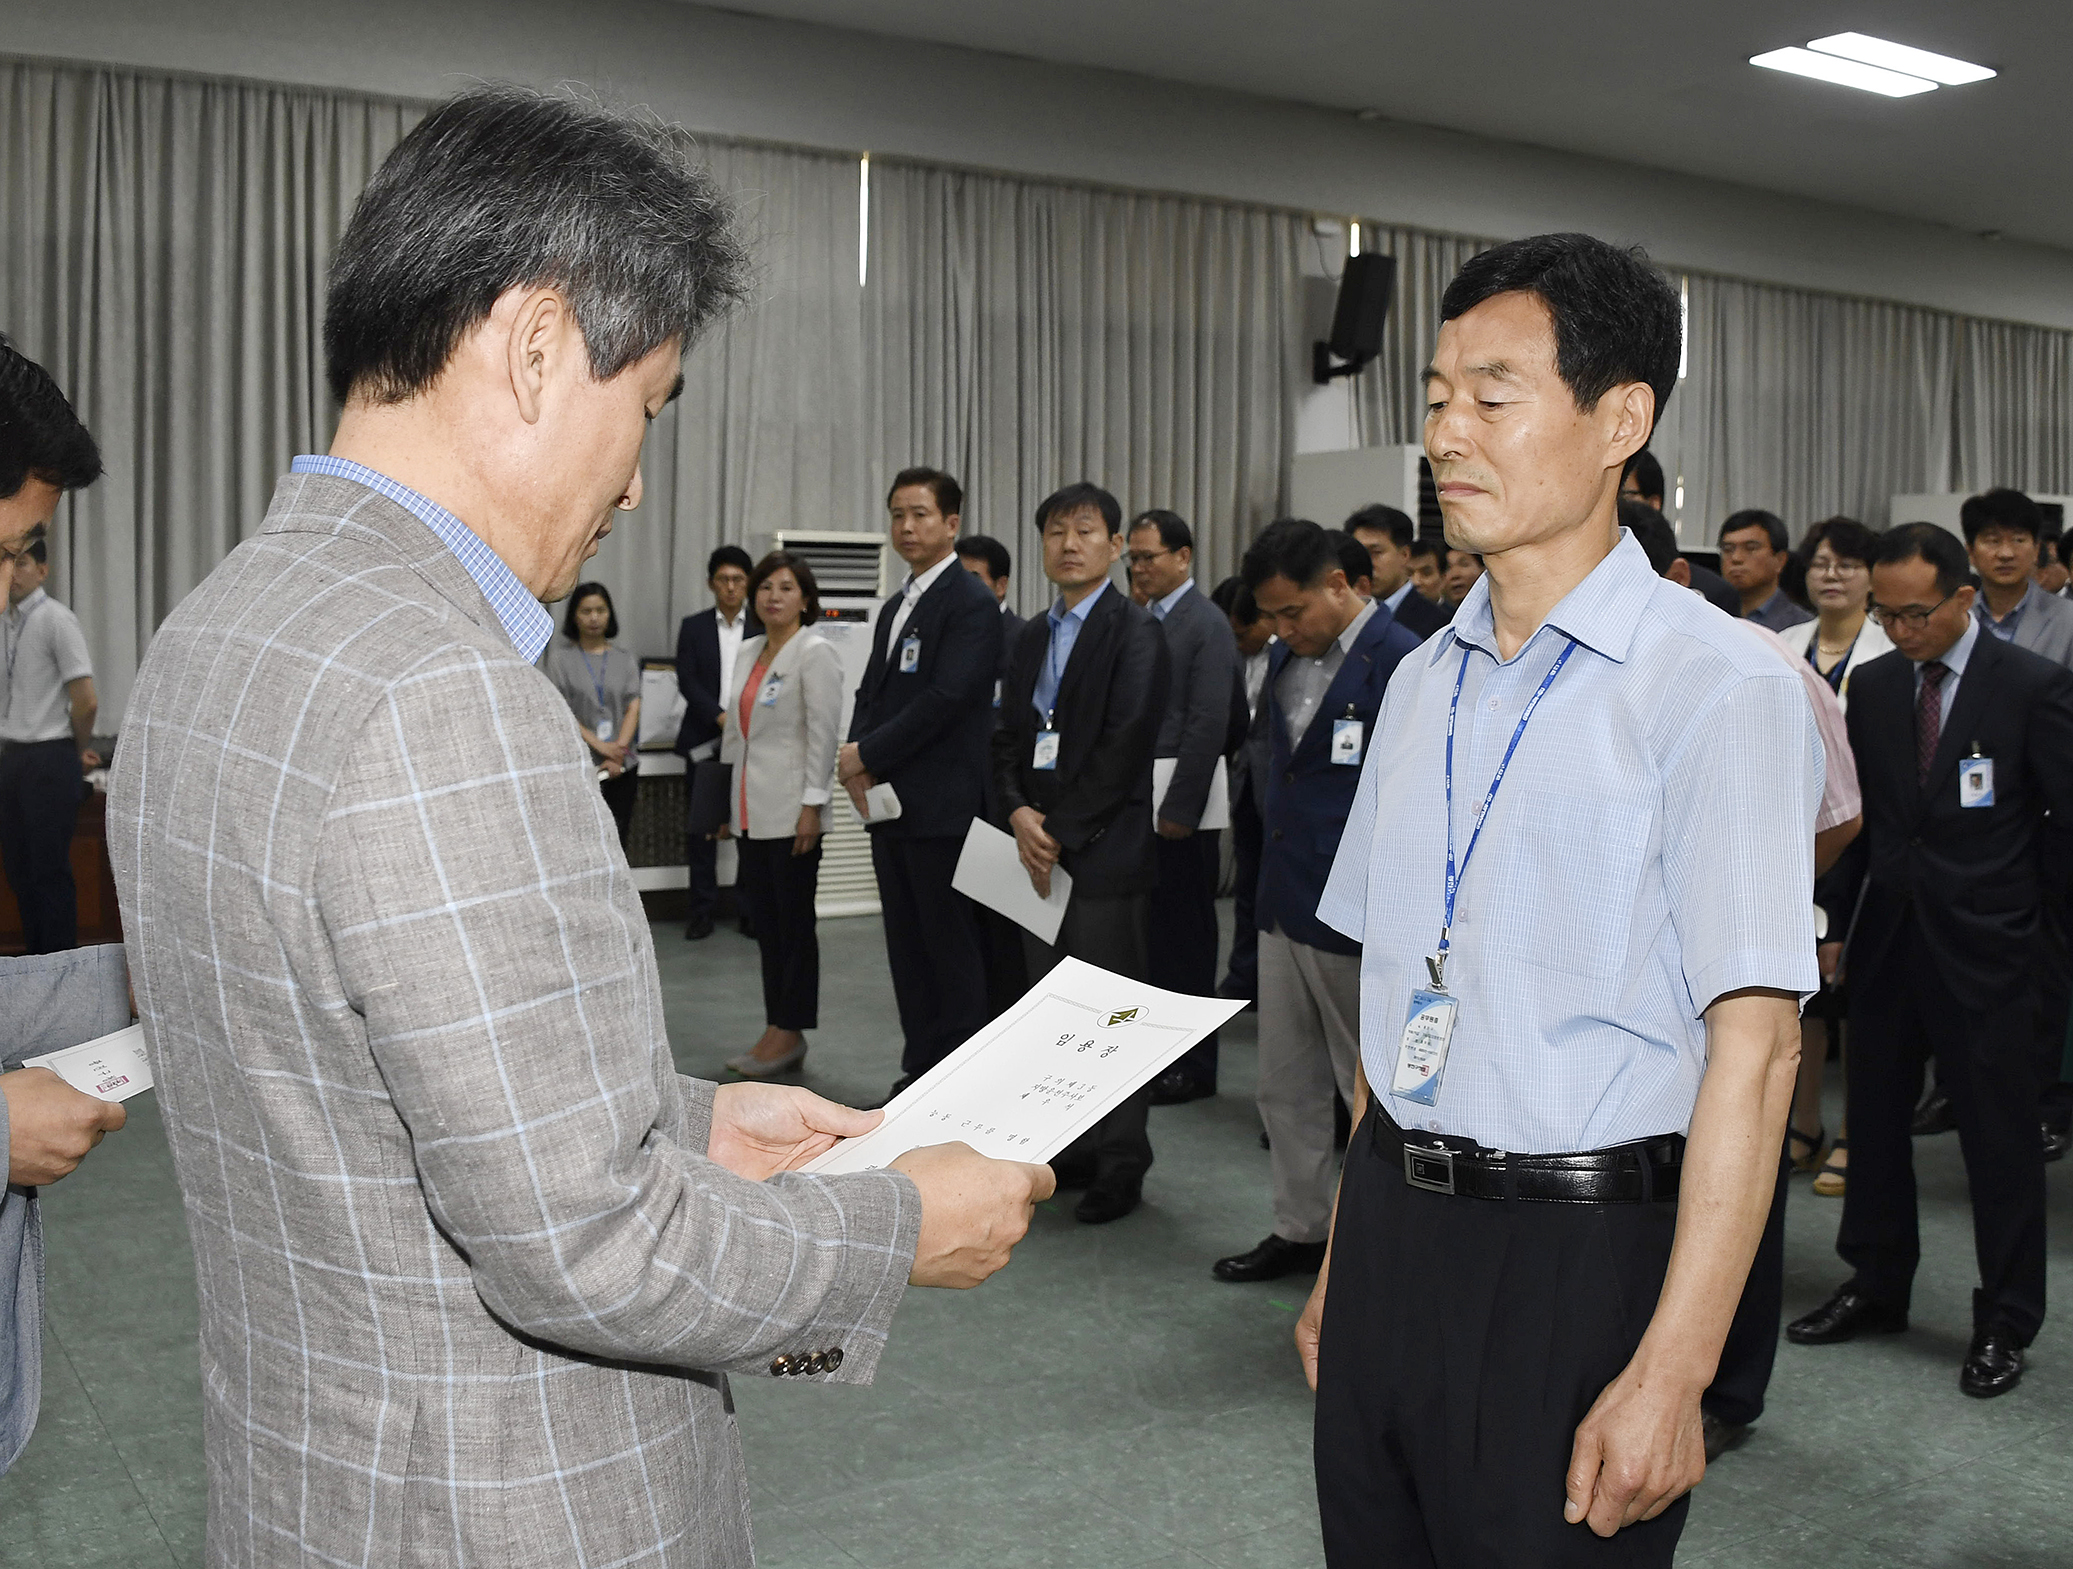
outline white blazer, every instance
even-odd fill
[[[1842,678],[1837,690],[1838,697],[1846,710],[1850,682],[1855,671],[1861,664],[1893,651],[1894,645],[1875,618],[1868,616],[1846,661]],[[1817,620],[1805,622],[1783,630],[1777,635],[1800,657],[1805,658],[1820,625]]]
[[[724,700],[727,719],[720,756],[736,768],[730,788],[732,829],[739,836],[760,839],[793,837],[802,805],[826,805],[831,799],[844,680],[840,657],[832,643],[803,627],[776,655],[751,706],[746,739],[741,726],[741,690],[768,645],[764,635],[746,639],[739,650]]]

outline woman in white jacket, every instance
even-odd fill
[[[765,633],[741,644],[725,703],[721,759],[733,764],[731,830],[739,845],[737,892],[760,944],[766,1031],[751,1050],[728,1061],[727,1067],[747,1077],[766,1078],[797,1069],[807,1053],[803,1031],[816,1027],[819,973],[815,905],[825,810],[831,798],[843,689],[842,663],[833,645],[809,629],[819,615],[817,584],[807,561],[791,551],[767,554],[751,576],[748,593]]]

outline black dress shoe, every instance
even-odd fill
[[[1295,1273],[1315,1274],[1322,1265],[1326,1246],[1325,1242],[1297,1243],[1271,1234],[1252,1250],[1216,1261],[1211,1270],[1214,1278],[1229,1283],[1247,1283],[1271,1280]]]
[[[1907,1315],[1879,1303],[1846,1285],[1839,1289],[1823,1305],[1786,1326],[1786,1338],[1794,1344],[1811,1345],[1842,1343],[1860,1334],[1901,1332],[1907,1328]]]
[[[2043,1157],[2045,1164],[2062,1160],[2073,1146],[2073,1128],[2057,1128],[2045,1123],[2042,1127]]]
[[[1094,1161],[1090,1159],[1072,1161],[1062,1157],[1051,1162],[1056,1188],[1060,1190],[1089,1188],[1095,1184],[1097,1170]]]
[[[1702,1431],[1706,1462],[1710,1466],[1727,1452],[1745,1443],[1751,1430],[1751,1424],[1726,1422],[1709,1412],[1702,1412]]]
[[[1154,1081],[1151,1090],[1150,1103],[1154,1106],[1174,1105],[1215,1096],[1215,1085],[1198,1082],[1182,1068],[1177,1067],[1169,1070]]]
[[[1933,1088],[1916,1110],[1912,1119],[1911,1132],[1914,1136],[1929,1136],[1951,1131],[1956,1127],[1955,1116],[1948,1097],[1940,1085]]]
[[[1983,1399],[1996,1397],[2013,1389],[2021,1379],[2024,1367],[2023,1350],[2006,1330],[1991,1329],[1975,1335],[1961,1371],[1959,1388],[1964,1395]]]
[[[687,921],[684,935],[687,940],[696,941],[709,938],[714,930],[714,923],[710,915]]]
[[[1119,1183],[1097,1184],[1086,1193],[1075,1208],[1075,1220],[1092,1225],[1105,1224],[1122,1218],[1138,1208],[1141,1198],[1141,1183],[1135,1180]]]

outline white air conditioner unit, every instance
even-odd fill
[[[845,693],[840,734],[847,735],[854,694],[867,665],[876,614],[890,590],[893,555],[882,534],[787,529],[772,534],[772,547],[803,556],[815,577],[822,613],[815,629],[835,646],[845,669]],[[815,913],[821,918],[879,914],[880,905],[867,832],[843,791],[830,780],[834,798],[827,811]]]

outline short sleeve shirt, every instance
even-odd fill
[[[1486,578],[1472,587],[1450,629],[1396,670],[1318,915],[1362,946],[1360,1023],[1363,1066],[1382,1107],[1398,1122],[1522,1154],[1591,1150],[1687,1128],[1705,1064],[1704,1010],[1721,995],[1752,986],[1808,994],[1818,987],[1811,900],[1813,827],[1823,788],[1822,748],[1799,676],[1743,629],[1651,570],[1642,548],[1627,535],[1508,661],[1499,660]],[[1422,985],[1443,924],[1448,809],[1444,762],[1451,698],[1461,676],[1452,812],[1458,858],[1526,704],[1569,643],[1577,645],[1525,730],[1458,891],[1446,978],[1459,1010],[1435,1105],[1410,1104],[1388,1093],[1411,992]]]
[[[614,740],[628,708],[641,694],[641,670],[632,655],[610,644],[603,653],[587,655],[576,642],[564,636],[556,639],[548,649],[544,663],[547,675],[569,704],[579,723],[603,739]]]
[[[70,700],[66,687],[71,681],[92,675],[92,663],[80,624],[69,608],[51,599],[40,586],[0,617],[0,742],[39,742],[71,739]]]

